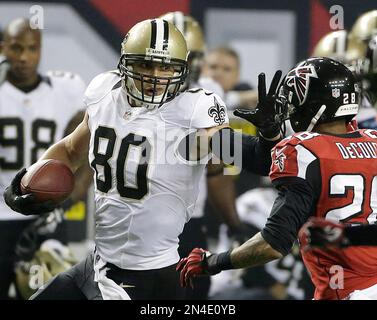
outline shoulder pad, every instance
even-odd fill
[[[223,99],[224,99],[224,92],[220,84],[211,78],[207,77],[200,77],[198,81],[198,86],[208,91],[215,93],[220,97]]]
[[[213,93],[200,88],[195,88],[186,91],[180,94],[174,99],[165,105],[161,110],[161,115],[164,120],[170,122],[175,123],[183,127],[196,129],[203,128],[208,128],[228,123],[229,122],[225,104],[220,97]]]
[[[119,74],[115,71],[109,71],[100,74],[95,77],[89,84],[85,92],[84,102],[87,106],[91,104],[96,103],[109,93],[110,93],[113,88],[121,83],[121,79]]]
[[[228,124],[229,120],[226,106],[223,100],[216,94],[208,91],[203,90],[197,93],[200,94],[196,102],[195,108],[192,116],[191,123],[191,128],[208,128],[226,124]]]

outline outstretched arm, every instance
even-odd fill
[[[267,263],[273,260],[282,258],[283,254],[276,250],[272,248],[268,242],[264,239],[260,232],[253,237],[247,241],[239,247],[234,249],[231,253],[230,259],[232,264],[235,269],[253,267]]]
[[[86,163],[88,156],[90,133],[88,125],[88,116],[86,113],[83,120],[73,132],[49,148],[42,156],[40,160],[47,159],[54,159],[59,160],[66,164],[74,174],[78,168]]]
[[[275,104],[276,100],[275,95],[281,76],[281,71],[277,71],[274,76],[269,89],[268,93],[266,93],[265,75],[262,72],[258,77],[258,106],[253,110],[247,110],[237,109],[234,114],[252,123],[259,129],[260,137],[253,137],[234,131],[228,127],[216,127],[207,129],[207,134],[209,138],[209,144],[212,152],[226,164],[234,164],[256,174],[263,175],[268,175],[271,164],[271,149],[281,140],[280,125],[276,120],[276,113]]]
[[[313,206],[315,202],[315,196],[310,186],[304,180],[300,183],[294,183],[280,188],[278,197],[275,201],[271,214],[263,230],[252,238],[240,246],[232,250],[218,254],[212,254],[207,251],[198,248],[194,249],[189,256],[181,260],[177,268],[181,273],[181,283],[184,287],[191,283],[191,279],[196,276],[205,274],[212,275],[226,269],[244,268],[257,266],[282,257],[288,254],[296,239],[299,230],[311,214]]]
[[[197,132],[196,139],[192,139],[197,144],[189,149],[196,152],[191,152],[190,159],[201,159],[210,152],[227,165],[235,165],[239,168],[243,168],[256,174],[266,176],[269,174],[271,163],[271,150],[280,140],[280,134],[275,140],[268,140],[262,137],[255,137],[243,134],[236,131],[227,126],[223,125],[206,129],[202,129]]]

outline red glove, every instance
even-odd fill
[[[176,270],[180,272],[180,283],[182,287],[186,287],[190,284],[191,288],[193,288],[193,284],[192,279],[197,276],[206,275],[213,275],[220,272],[222,270],[220,266],[218,266],[218,259],[219,255],[215,254],[212,254],[208,251],[201,248],[194,248],[188,256],[180,260],[176,268]]]
[[[344,235],[344,231],[345,225],[320,218],[315,218],[313,217],[306,223],[302,227],[299,232],[299,241],[301,246],[304,251],[306,251],[315,247],[325,248],[334,247],[346,247],[348,244],[348,240]]]

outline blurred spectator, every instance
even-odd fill
[[[240,82],[240,62],[239,57],[236,51],[227,47],[219,47],[209,51],[206,55],[202,70],[203,70],[202,74],[215,80],[222,86],[225,94],[224,98],[227,105],[228,109],[232,110],[238,107],[254,107],[257,102],[257,93],[250,84],[244,82]]]
[[[16,173],[24,167],[28,167],[37,160],[48,147],[68,133],[72,132],[83,118],[84,113],[80,109],[84,91],[85,85],[79,76],[71,73],[61,72],[51,72],[43,75],[38,72],[38,67],[41,55],[41,44],[42,36],[40,30],[32,28],[28,20],[19,18],[11,21],[4,30],[1,48],[7,64],[4,81],[0,86],[0,190],[2,194]],[[16,246],[26,228],[36,221],[36,216],[24,216],[12,211],[0,197],[0,299],[7,299],[10,285],[14,279],[14,267],[16,260],[23,258],[16,255]],[[91,181],[91,173],[88,167],[84,167],[77,176],[75,189],[70,199],[65,203],[64,208],[69,208],[71,204],[82,198],[86,194],[86,190]],[[65,240],[63,231],[60,240]]]

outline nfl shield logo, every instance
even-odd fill
[[[340,90],[339,88],[336,88],[332,89],[332,95],[334,98],[338,98],[340,95]]]

